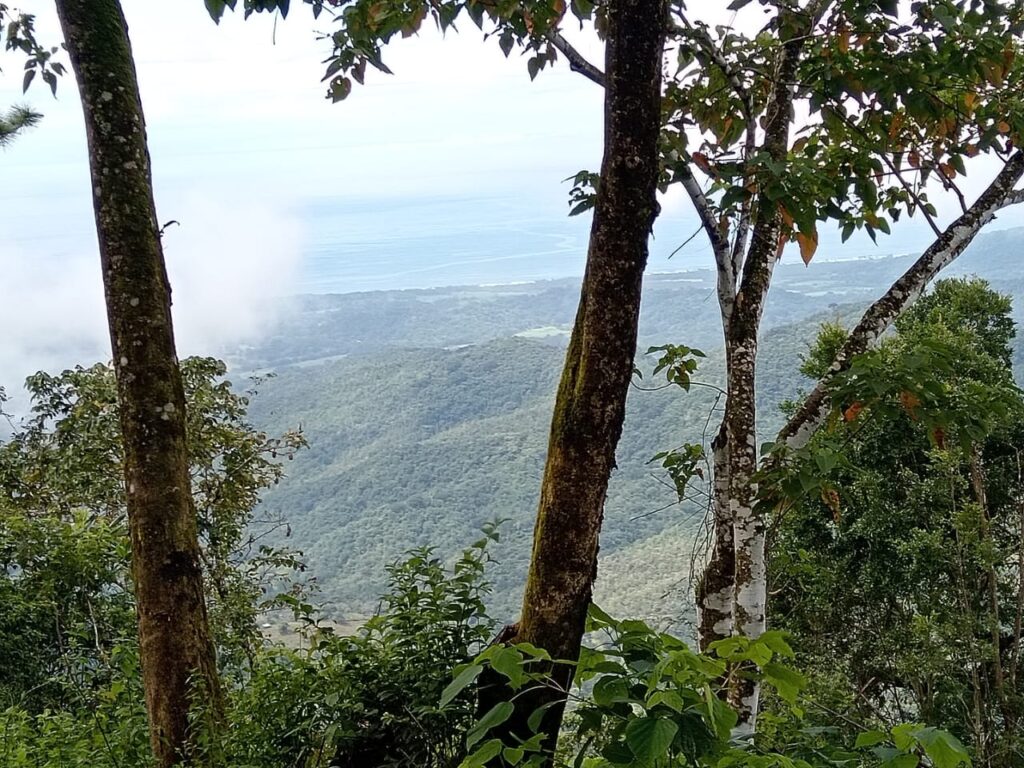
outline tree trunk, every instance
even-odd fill
[[[661,75],[666,8],[661,0],[613,0],[609,3],[605,74],[605,147],[580,302],[555,403],[534,536],[533,550],[520,621],[511,642],[528,642],[546,650],[556,659],[577,660],[596,575],[598,544],[607,487],[624,418],[626,397],[635,361],[642,278],[648,254],[648,240],[658,207],[656,199]],[[529,735],[525,720],[539,705],[551,703],[542,723],[549,749],[553,751],[562,719],[565,697],[552,687],[516,699],[517,711],[507,725],[507,732],[524,738]],[[557,664],[551,671],[552,681],[563,690],[571,683],[572,667]]]
[[[698,597],[701,612],[699,637],[702,647],[735,633],[756,639],[766,629],[767,575],[765,559],[765,519],[756,506],[757,486],[754,478],[758,460],[756,426],[756,365],[760,325],[775,265],[780,254],[781,218],[777,204],[762,194],[757,203],[750,248],[742,264],[742,274],[730,251],[715,248],[719,274],[719,299],[724,321],[728,395],[721,429],[714,447],[714,546],[702,580],[702,590]],[[792,82],[806,35],[798,31],[782,46],[771,102],[765,113],[763,151],[779,162],[785,162],[792,120]],[[727,696],[740,715],[736,736],[752,733],[758,707],[759,689],[755,681],[736,678]],[[725,289],[732,274],[740,282],[734,296]],[[817,16],[810,14],[807,30],[813,28]],[[723,257],[733,261],[723,264]]]
[[[56,5],[71,62],[77,77],[87,132],[95,213],[124,444],[126,486],[141,659],[152,746],[159,767],[194,762],[197,756],[188,720],[193,675],[214,718],[219,716],[221,697],[202,584],[196,521],[190,485],[185,437],[185,400],[172,329],[170,294],[156,216],[143,114],[125,19],[118,0],[56,0]]]

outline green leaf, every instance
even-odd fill
[[[628,701],[630,697],[626,683],[623,679],[613,676],[603,676],[595,684],[592,695],[595,703],[599,706],[606,707],[612,704],[620,702]]]
[[[513,688],[518,689],[522,682],[524,674],[523,665],[523,660],[520,654],[512,648],[500,648],[491,659],[491,666],[498,672],[508,678]]]
[[[527,726],[530,731],[537,733],[540,729],[543,718],[548,709],[560,703],[558,700],[547,703],[535,709],[530,715],[527,722]],[[544,734],[536,734],[541,737]]]
[[[599,622],[601,624],[611,626],[617,626],[617,621],[608,614],[595,603],[592,602],[588,610],[588,618],[595,622]]]
[[[627,726],[625,732],[626,742],[636,757],[646,763],[653,763],[666,754],[678,731],[677,723],[663,718],[645,717],[631,721]]]
[[[762,670],[765,681],[774,686],[782,698],[788,703],[792,705],[796,703],[796,699],[799,693],[806,685],[806,678],[794,669],[774,662],[769,662],[763,666]]]
[[[522,642],[515,644],[515,648],[524,654],[534,659],[547,660],[551,660],[551,656],[547,651],[527,642]]]
[[[667,690],[657,690],[648,697],[646,705],[649,710],[659,705],[663,705],[673,710],[678,713],[682,713],[684,709],[684,702],[678,692],[674,690],[669,689]]]
[[[542,65],[542,61],[539,57],[535,57],[528,60],[527,65],[529,76],[531,80],[534,80],[539,72]]]
[[[467,757],[461,765],[467,768],[478,768],[485,765],[500,753],[502,752],[503,746],[500,739],[493,739],[486,742],[478,749]]]
[[[929,727],[923,729],[916,734],[917,741],[921,744],[935,768],[958,768],[962,765],[970,765],[970,756],[963,744],[952,735],[939,729]]]
[[[227,6],[226,0],[205,0],[206,8],[211,18],[217,23],[220,21]]]
[[[920,762],[918,756],[911,754],[900,754],[882,763],[882,768],[917,768]]]
[[[859,749],[874,746],[887,740],[888,736],[885,732],[874,730],[858,734],[855,743],[855,748]]]
[[[910,724],[903,723],[895,726],[890,731],[893,742],[897,748],[902,751],[906,751],[912,748],[915,740],[914,733],[917,727]]]
[[[707,709],[707,722],[720,739],[727,739],[732,729],[738,721],[738,715],[736,711],[714,693],[709,685],[705,684],[703,688],[705,705]]]
[[[336,103],[345,99],[351,93],[352,87],[352,82],[348,77],[338,77],[332,78],[329,91],[331,100]]]
[[[442,708],[446,706],[478,677],[483,670],[483,666],[474,664],[468,666],[462,670],[442,692],[439,705]]]
[[[491,729],[506,721],[512,714],[514,710],[514,704],[508,700],[498,703],[482,717],[478,721],[468,733],[466,739],[467,748],[471,749]],[[499,741],[499,751],[502,742]]]
[[[619,741],[613,741],[606,745],[601,750],[601,756],[610,763],[614,765],[632,765],[634,762],[634,754],[628,745]]]

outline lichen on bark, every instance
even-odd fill
[[[189,721],[190,695],[199,684],[213,721],[219,720],[221,696],[202,585],[196,517],[191,492],[185,437],[185,403],[172,326],[170,292],[157,223],[143,113],[126,22],[118,0],[57,0],[56,5],[70,59],[77,78],[87,132],[95,217],[116,379],[125,459],[125,479],[142,671],[153,752],[160,768],[201,760]]]

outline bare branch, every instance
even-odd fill
[[[703,228],[711,244],[715,259],[718,278],[717,283],[718,296],[724,322],[727,328],[735,298],[737,274],[733,266],[730,243],[727,237],[719,225],[715,212],[689,167],[685,165],[679,173],[681,184],[689,196],[700,219]]]
[[[548,34],[548,38],[557,50],[565,56],[572,71],[577,72],[598,85],[605,87],[605,75],[601,70],[586,59],[556,29]]]

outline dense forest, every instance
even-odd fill
[[[656,0],[304,0],[205,0],[209,23],[266,13],[291,26],[303,14],[331,30],[317,39],[327,97],[341,111],[363,95],[368,72],[390,75],[388,55],[430,24],[449,34],[477,27],[496,55],[523,55],[530,81],[562,66],[603,95],[603,156],[571,177],[570,212],[591,222],[584,272],[572,280],[294,297],[273,308],[276,323],[259,340],[179,358],[164,235],[154,183],[137,62],[120,0],[55,0],[53,30],[29,11],[0,3],[0,35],[25,92],[37,79],[63,100],[78,83],[111,357],[28,377],[24,404],[0,388],[0,766],[16,768],[204,766],[230,768],[556,768],[944,768],[1024,766],[1024,391],[1020,390],[1023,230],[984,231],[1024,200],[1024,110],[1020,98],[1024,5],[1003,0],[738,0],[721,9]],[[652,229],[671,193],[687,199],[706,245],[707,269],[646,276]],[[880,241],[911,218],[925,223],[928,241],[913,255],[858,261],[821,259],[825,228]],[[47,118],[27,105],[0,112],[0,145],[12,151]],[[588,59],[579,42],[599,46],[604,60]]]

